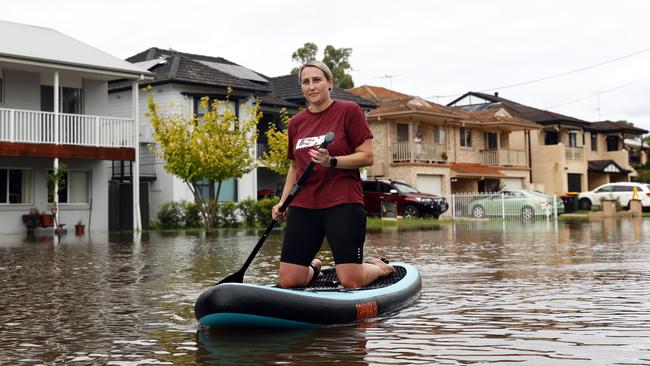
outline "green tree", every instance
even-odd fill
[[[322,61],[332,70],[334,86],[345,89],[354,87],[352,76],[348,73],[352,68],[349,62],[349,58],[352,52],[352,48],[336,48],[331,45],[326,45]],[[315,43],[307,42],[300,48],[293,52],[292,56],[292,60],[300,65],[302,65],[308,61],[317,59],[318,47]],[[298,74],[300,67],[294,67],[291,72],[293,74]]]
[[[178,113],[163,113],[153,99],[149,88],[148,113],[154,128],[154,138],[159,148],[153,148],[154,152],[164,160],[164,169],[181,179],[189,188],[193,194],[202,217],[206,236],[213,233],[213,221],[218,209],[218,204],[212,196],[206,199],[201,193],[201,182],[206,180],[217,183],[217,194],[213,197],[218,197],[223,181],[240,177],[255,168],[255,160],[249,148],[256,143],[257,135],[256,126],[261,116],[258,105],[251,107],[247,114],[250,118],[244,119],[238,118],[228,105],[228,97],[224,100],[215,100],[210,106],[208,97],[201,98],[201,107],[208,110],[200,121],[195,114],[191,117]]]
[[[260,160],[267,168],[281,175],[286,175],[288,171],[290,163],[287,157],[288,151],[288,136],[287,129],[289,118],[286,109],[282,109],[280,113],[283,128],[278,129],[274,123],[269,123],[269,127],[265,134],[268,142],[269,150],[264,152],[261,157]]]

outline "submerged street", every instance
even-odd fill
[[[368,233],[365,256],[412,263],[420,270],[424,286],[418,302],[395,315],[363,324],[304,331],[267,331],[255,330],[219,332],[199,330],[193,314],[194,301],[206,288],[239,269],[257,241],[261,231],[222,232],[212,239],[178,234],[144,233],[139,241],[109,237],[105,232],[78,237],[69,232],[58,244],[44,230],[31,237],[4,235],[0,241],[0,284],[4,292],[0,300],[0,337],[3,341],[0,365],[27,365],[73,363],[80,365],[211,364],[237,365],[254,364],[322,364],[371,365],[428,364],[456,365],[478,363],[546,365],[551,364],[573,365],[650,364],[650,219],[627,219],[598,221],[539,221],[531,222],[473,221],[441,224],[432,229],[402,231],[392,228]],[[282,231],[274,231],[246,273],[246,283],[272,284],[276,282]],[[331,265],[331,254],[325,247],[321,254],[326,266]]]

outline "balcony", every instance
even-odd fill
[[[59,113],[57,122],[57,115],[52,112],[47,112],[0,108],[0,142],[36,144],[76,145],[82,146],[112,148],[133,148],[134,144],[133,128],[134,124],[133,119],[129,119],[109,117]]]
[[[585,160],[584,147],[576,147],[566,146],[565,149],[565,156],[567,160]]]
[[[488,149],[486,150],[480,150],[481,158],[481,164],[489,166],[527,166],[526,155],[525,150],[493,149]]]
[[[442,156],[446,151],[445,144],[423,143],[399,142],[392,144],[391,149],[392,162],[420,162],[424,163],[441,162],[447,161]]]

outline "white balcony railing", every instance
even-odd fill
[[[496,166],[527,166],[525,150],[494,149],[489,149],[487,150],[481,150],[481,162],[483,165]]]
[[[103,147],[134,147],[133,127],[134,123],[133,119],[60,113],[57,124],[55,113],[36,111],[9,109],[0,108],[0,141],[30,143],[79,145]]]
[[[567,160],[583,160],[584,158],[584,148],[582,147],[574,147],[566,146],[565,149],[565,155]]]
[[[394,162],[441,162],[445,161],[442,156],[446,150],[444,144],[422,143],[403,142],[393,143],[391,152]]]

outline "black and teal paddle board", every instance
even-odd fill
[[[421,276],[414,266],[404,263],[391,263],[396,270],[391,276],[377,280],[368,286],[362,288],[350,289],[343,288],[339,283],[333,268],[323,270],[323,276],[305,288],[293,289],[283,289],[276,286],[267,286],[237,283],[221,283],[207,290],[197,300],[195,306],[195,315],[201,326],[213,328],[260,327],[311,328],[353,323],[390,314],[408,306],[417,299],[421,290]]]

